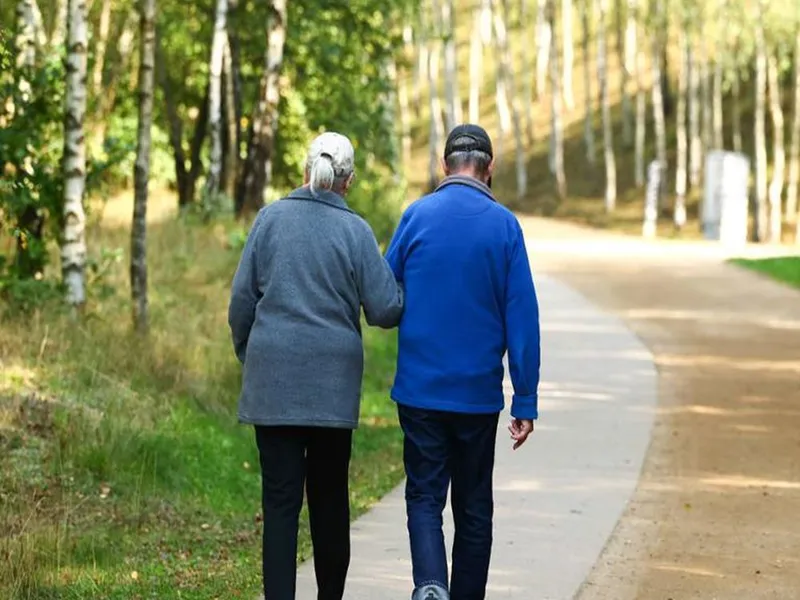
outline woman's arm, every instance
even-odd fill
[[[368,325],[389,329],[398,325],[402,315],[404,299],[403,289],[396,279],[395,275],[387,262],[382,255],[374,235],[369,227],[365,225],[362,239],[360,260],[355,263],[360,264],[361,270],[358,276],[359,293]]]
[[[258,283],[257,270],[257,239],[260,227],[264,220],[265,209],[261,209],[251,229],[240,259],[239,264],[232,283],[228,315],[228,321],[231,331],[235,353],[240,362],[244,363],[249,336],[255,317],[256,307],[261,295]]]

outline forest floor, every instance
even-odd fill
[[[131,334],[127,251],[132,200],[125,195],[92,212],[87,237],[95,265],[90,274],[88,313],[78,322],[62,307],[60,293],[44,284],[20,291],[28,306],[6,304],[0,323],[0,599],[177,599],[254,598],[260,583],[260,477],[252,431],[236,423],[235,403],[239,387],[239,369],[230,346],[227,324],[228,289],[245,232],[230,219],[205,224],[191,214],[177,218],[175,196],[164,192],[152,195],[148,230],[151,330],[147,339]],[[361,427],[355,436],[351,488],[354,514],[360,514],[401,480],[401,435],[388,394],[394,371],[396,347],[393,334],[365,328],[366,363]],[[301,556],[309,555],[306,515],[301,530]]]
[[[588,233],[568,225],[527,218],[525,228],[532,241],[533,265],[564,281],[602,307],[620,316],[649,347],[659,372],[659,402],[652,439],[637,490],[604,551],[578,596],[583,600],[630,600],[640,598],[795,598],[800,587],[800,530],[796,516],[800,510],[800,313],[800,292],[724,262],[718,253],[695,245],[684,248],[667,242],[655,246],[627,240],[623,246],[594,232],[591,251],[578,251]]]

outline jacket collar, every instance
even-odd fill
[[[463,175],[451,175],[442,180],[436,188],[435,191],[437,192],[447,186],[456,184],[468,186],[481,192],[493,201],[498,202],[491,190],[487,185],[475,178]]]
[[[285,199],[313,201],[329,205],[349,212],[353,212],[347,204],[344,198],[340,195],[329,190],[320,190],[316,192],[312,192],[308,186],[304,186],[294,190],[287,195]]]

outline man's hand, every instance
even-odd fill
[[[534,430],[534,424],[532,420],[524,419],[512,419],[508,427],[512,440],[514,440],[513,450],[516,450],[525,443],[528,437]]]

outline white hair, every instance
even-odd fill
[[[332,190],[336,187],[341,187],[350,177],[354,170],[354,149],[349,139],[341,134],[330,132],[326,132],[317,137],[310,146],[306,163],[310,190],[315,194],[320,190]]]

